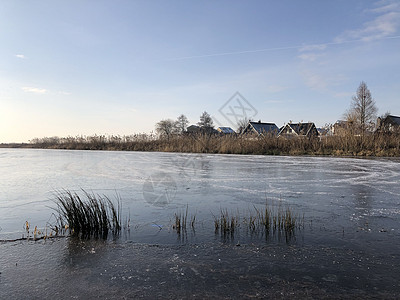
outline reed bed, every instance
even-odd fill
[[[232,213],[225,208],[221,208],[218,214],[212,214],[215,233],[227,238],[233,238],[236,234],[244,231],[251,234],[258,234],[267,237],[271,235],[284,235],[288,239],[294,236],[296,230],[304,228],[304,216],[301,218],[295,210],[289,206],[283,206],[281,202],[276,206],[266,203],[262,208],[254,206],[246,212],[242,213],[238,210]],[[185,234],[190,224],[192,230],[195,231],[195,225],[196,216],[192,215],[189,223],[188,210],[188,205],[185,210],[175,213],[172,228],[180,235],[181,233]]]
[[[225,235],[229,233],[229,234],[233,235],[235,231],[238,227],[239,225],[240,217],[237,215],[229,214],[228,210],[226,209],[221,209],[220,211],[220,215],[218,216],[214,216],[214,222],[215,232],[221,231],[220,232]]]
[[[188,204],[186,207],[186,210],[182,212],[178,212],[174,214],[174,218],[173,229],[179,234],[182,232],[186,232],[187,228],[188,214]],[[195,215],[191,215],[190,222],[189,221],[190,226],[192,229],[193,230],[195,229],[196,215],[194,214]]]
[[[95,195],[82,190],[83,195],[66,190],[57,193],[55,202],[57,206],[59,228],[67,230],[68,229],[70,234],[83,238],[99,238],[106,239],[110,231],[114,236],[118,235],[121,229],[121,221],[120,212],[121,208],[119,198],[117,206],[106,196]]]
[[[204,153],[239,154],[284,155],[321,155],[344,156],[386,156],[391,157],[400,156],[400,132],[383,132],[356,134],[350,131],[345,131],[338,135],[307,138],[290,138],[278,137],[273,135],[261,136],[243,135],[189,134],[173,135],[167,138],[159,137],[152,134],[138,134],[126,136],[110,135],[79,136],[73,137],[55,137],[35,138],[28,144],[2,144],[0,147],[12,147],[35,148],[94,150],[152,151],[169,152]]]
[[[249,210],[248,214],[241,218],[239,212],[235,215],[229,213],[227,209],[221,209],[219,216],[214,216],[214,227],[216,233],[220,232],[221,235],[234,234],[238,229],[242,227],[248,230],[252,234],[256,233],[268,236],[271,234],[283,234],[287,237],[290,237],[294,235],[296,230],[299,229],[304,228],[304,215],[302,219],[290,206],[283,207],[280,203],[277,208],[267,203],[266,203],[264,207],[260,209],[255,206]]]

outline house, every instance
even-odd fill
[[[195,125],[191,125],[189,126],[188,126],[186,131],[188,132],[186,133],[198,133],[202,130],[201,129],[199,126]]]
[[[384,118],[378,118],[377,123],[377,131],[390,132],[397,131],[395,130],[400,130],[400,117],[391,115],[388,115]]]
[[[267,134],[277,135],[279,131],[279,128],[273,123],[263,123],[260,121],[256,122],[252,122],[250,120],[248,124],[242,132],[242,134],[255,134],[259,136],[261,135],[264,136],[269,135]]]
[[[348,121],[342,120],[337,120],[334,125],[333,124],[332,131],[333,135],[343,135],[347,132],[348,132],[351,127],[352,127],[353,123]]]
[[[203,128],[199,126],[195,125],[191,125],[187,127],[186,133],[189,134],[215,134],[219,133],[218,131],[211,127],[207,128]]]
[[[228,127],[218,127],[217,130],[219,133],[226,134],[235,134],[235,132],[232,128]]]
[[[314,123],[310,122],[306,123],[289,123],[284,126],[283,127],[279,132],[279,136],[288,137],[308,137],[306,138],[316,137],[319,135],[316,127]]]
[[[333,134],[333,129],[334,129],[333,125],[329,124],[327,124],[323,127],[319,128],[317,128],[317,130],[320,136],[332,136]]]

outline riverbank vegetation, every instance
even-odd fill
[[[53,223],[48,223],[44,229],[32,226],[27,220],[23,226],[27,235],[21,238],[9,240],[0,240],[0,242],[11,242],[19,240],[35,240],[72,236],[82,239],[107,239],[111,233],[113,238],[119,237],[122,230],[129,230],[129,220],[126,226],[121,226],[121,217],[122,209],[119,196],[113,203],[107,196],[87,192],[83,189],[80,193],[67,190],[63,190],[55,193],[53,201],[56,205]],[[281,200],[277,203],[266,202],[264,206],[255,206],[243,211],[229,211],[225,208],[221,208],[218,214],[210,213],[213,217],[214,232],[225,240],[234,240],[241,236],[255,236],[268,238],[273,237],[285,237],[287,242],[294,238],[298,230],[304,229],[304,214],[302,218],[291,205],[283,205]],[[189,208],[187,204],[186,209],[175,213],[171,221],[173,230],[185,241],[188,231],[195,234],[197,221],[196,214],[189,214]],[[205,226],[205,219],[201,222],[201,227]],[[164,225],[156,225],[162,230]]]
[[[215,233],[219,233],[225,237],[229,234],[232,238],[239,229],[244,230],[253,235],[255,234],[267,237],[271,235],[284,235],[288,241],[295,235],[295,231],[304,228],[304,216],[302,217],[290,206],[283,207],[280,203],[276,206],[266,203],[264,207],[258,208],[255,206],[246,213],[241,213],[238,211],[235,213],[230,212],[226,209],[221,209],[219,215],[214,216],[214,223]]]
[[[231,211],[226,208],[221,208],[218,214],[211,213],[213,217],[214,231],[216,235],[220,235],[225,240],[234,240],[241,236],[255,236],[268,238],[273,237],[284,237],[288,241],[295,237],[296,231],[304,229],[304,214],[302,217],[296,212],[294,208],[288,205],[284,205],[280,202],[273,204],[266,202],[264,206],[254,206],[246,211]],[[184,241],[189,228],[193,234],[196,230],[196,215],[191,215],[190,224],[188,224],[188,206],[186,206],[186,210],[175,213],[172,223],[172,228]],[[205,222],[201,222],[203,227]]]
[[[239,154],[274,155],[318,155],[341,156],[366,156],[393,157],[400,156],[400,132],[379,132],[361,135],[355,135],[350,132],[339,135],[305,138],[291,138],[277,137],[272,135],[262,136],[240,135],[194,134],[183,134],[166,137],[160,137],[149,134],[140,134],[128,136],[102,135],[69,137],[63,138],[56,137],[32,139],[28,144],[2,144],[0,147],[53,149],[86,150],[105,150],[175,152],[198,153]]]
[[[107,197],[93,194],[83,191],[83,195],[69,191],[57,192],[55,202],[57,206],[58,219],[57,217],[58,224],[57,228],[68,230],[70,234],[83,238],[101,238],[106,239],[109,233],[112,232],[114,236],[118,235],[121,229],[121,219],[120,215],[121,209],[119,205],[115,206],[113,202]]]
[[[186,232],[187,228],[188,214],[188,206],[186,206],[186,211],[183,212],[183,211],[175,213],[174,223],[172,227],[179,235],[182,232]],[[195,229],[196,215],[194,214],[195,215],[191,215],[190,222],[191,229],[193,230]]]

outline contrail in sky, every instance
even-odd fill
[[[366,42],[365,38],[361,39],[333,42],[308,45],[302,45],[282,47],[277,47],[260,49],[240,51],[226,52],[208,54],[200,55],[188,56],[176,58],[166,59],[162,61],[174,61],[194,59],[199,58],[203,58],[223,56],[233,55],[246,54],[264,52],[282,50],[287,50],[307,48],[313,48],[311,47],[323,49],[327,46],[346,44],[351,43],[362,42]],[[379,38],[373,40],[400,39],[400,34],[399,36],[392,36]]]

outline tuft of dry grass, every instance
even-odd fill
[[[236,230],[240,228],[241,225],[248,229],[251,234],[260,233],[267,237],[272,233],[273,235],[278,234],[284,234],[289,239],[294,235],[296,230],[304,227],[304,216],[302,220],[297,213],[289,206],[283,208],[280,203],[277,208],[266,203],[263,208],[257,208],[255,205],[252,210],[251,208],[246,216],[240,217],[238,212],[235,216],[228,214],[227,209],[221,209],[219,216],[214,216],[214,227],[216,233],[220,232],[222,236],[230,233],[232,236]]]
[[[66,190],[59,192],[57,192],[55,202],[57,205],[59,228],[68,229],[70,234],[78,236],[82,238],[101,238],[106,239],[110,231],[115,235],[118,235],[121,229],[121,225],[120,212],[121,208],[119,198],[117,208],[107,196],[94,195],[82,190],[83,195]]]
[[[239,225],[240,217],[238,216],[230,215],[227,209],[221,209],[220,211],[220,215],[218,216],[214,216],[214,222],[215,232],[221,231],[220,232],[225,235],[229,233],[230,233],[232,236]]]
[[[186,232],[187,228],[188,216],[188,204],[185,211],[176,213],[174,214],[174,218],[173,229],[179,234],[182,232]],[[191,215],[190,222],[191,229],[194,231],[195,229],[196,217],[195,213],[194,215]]]

